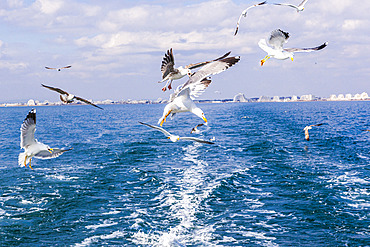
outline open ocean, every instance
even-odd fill
[[[165,105],[107,105],[103,111],[90,106],[59,106],[37,107],[37,124],[36,139],[53,147],[74,149],[57,158],[48,160],[32,159],[33,170],[17,165],[20,139],[20,127],[31,107],[1,108],[0,161],[0,246],[311,246],[370,246],[370,132],[361,131],[370,128],[370,102],[307,102],[303,103],[254,103],[200,104],[209,122],[209,127],[195,137],[206,139],[215,138],[215,146],[184,141],[172,143],[161,133],[138,123],[157,124]],[[192,128],[203,120],[190,113],[182,113],[162,126],[172,133],[188,137]],[[310,130],[311,141],[305,141],[303,129],[307,124],[326,123]]]

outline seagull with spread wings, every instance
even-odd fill
[[[238,33],[240,22],[242,17],[246,17],[247,15],[247,11],[252,8],[263,5],[267,3],[266,1],[262,2],[261,2],[257,4],[255,4],[251,6],[250,6],[243,11],[239,17],[236,28],[234,35],[234,36]]]
[[[47,145],[37,141],[34,136],[36,128],[36,109],[32,109],[28,114],[22,124],[20,130],[21,130],[20,141],[20,147],[24,149],[24,152],[19,154],[18,161],[19,165],[24,164],[26,168],[29,162],[29,166],[32,170],[31,161],[33,157],[40,159],[48,159],[55,158],[61,155],[65,152],[70,150],[73,148],[67,149],[51,148]]]
[[[224,71],[239,62],[240,58],[239,56],[235,57],[229,57],[214,61],[205,65],[200,69],[196,72],[191,75],[187,82],[181,85],[176,89],[174,93],[170,95],[169,103],[165,106],[162,117],[159,119],[158,123],[161,127],[171,113],[172,118],[176,113],[185,112],[191,112],[197,116],[203,119],[206,124],[207,120],[203,112],[200,108],[196,106],[193,100],[196,97],[200,96],[210,84],[212,82],[208,77],[212,75],[218,74]]]
[[[46,69],[53,70],[62,71],[60,70],[69,68],[73,67],[70,65],[68,66],[61,67],[59,68],[45,67]]]
[[[212,142],[201,139],[193,137],[181,137],[177,135],[174,135],[164,129],[160,127],[148,124],[141,122],[139,122],[139,123],[147,126],[154,129],[159,131],[161,132],[169,139],[173,142],[176,142],[180,140],[185,140],[194,141],[207,144],[215,144]]]
[[[71,103],[75,100],[78,100],[86,103],[103,110],[104,109],[100,107],[87,100],[69,93],[61,89],[49,86],[42,84],[40,84],[44,87],[56,92],[60,93],[60,98],[62,102],[67,103],[65,104]]]
[[[320,126],[324,124],[322,123],[318,124],[306,126],[303,130],[305,131],[305,138],[308,142],[309,140],[309,134],[308,130],[312,129],[312,127],[316,126]]]
[[[304,6],[308,0],[304,0],[297,6],[292,4],[282,3],[272,3],[275,5],[286,6],[291,7],[297,10],[297,12],[303,11],[304,10]]]
[[[167,81],[165,86],[161,89],[165,92],[168,86],[168,89],[172,89],[172,81],[180,79],[187,75],[190,77],[192,73],[191,69],[195,69],[203,66],[208,63],[222,59],[226,57],[231,53],[229,52],[222,56],[216,59],[209,61],[201,62],[193,64],[190,64],[184,67],[181,66],[177,68],[174,68],[175,63],[172,48],[169,50],[167,50],[167,52],[163,58],[161,68],[162,76],[162,80],[157,83],[163,83],[161,82]]]
[[[290,37],[288,32],[285,32],[280,29],[276,30],[272,31],[270,36],[268,40],[269,45],[267,45],[267,43],[265,39],[261,39],[258,44],[261,49],[262,49],[269,54],[265,57],[265,58],[261,60],[261,66],[270,58],[272,57],[280,60],[284,60],[290,58],[293,62],[294,58],[294,52],[309,52],[316,51],[320,50],[324,48],[328,45],[328,41],[319,46],[312,48],[283,48],[284,43],[287,43],[288,38]]]

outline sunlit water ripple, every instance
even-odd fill
[[[20,125],[31,107],[0,108],[2,118],[0,179],[0,246],[260,246],[368,246],[370,242],[370,151],[369,147],[370,133],[360,130],[370,127],[370,102],[311,102],[305,103],[209,104],[200,104],[210,123],[198,137],[205,139],[215,138],[216,146],[182,141],[173,144],[160,133],[137,123],[141,121],[155,125],[165,105],[112,105],[101,111],[89,106],[37,107],[37,139],[53,147],[74,147],[72,151],[52,160],[33,160],[34,171],[17,165]],[[190,114],[180,114],[163,125],[171,132],[186,136],[201,119]],[[311,141],[305,141],[303,129],[307,124],[326,123],[310,131]]]

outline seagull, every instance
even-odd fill
[[[55,91],[61,94],[60,97],[61,101],[67,104],[70,103],[71,103],[75,100],[78,100],[86,103],[103,110],[104,109],[94,104],[87,100],[80,97],[76,96],[72,94],[70,94],[65,91],[61,89],[49,86],[42,84],[40,84],[44,87],[49,89],[53,91]]]
[[[261,39],[258,43],[259,47],[269,54],[265,57],[265,58],[261,60],[261,67],[269,58],[273,57],[280,60],[284,60],[290,58],[293,62],[294,58],[294,52],[309,52],[316,51],[320,50],[324,48],[328,45],[328,42],[326,42],[321,45],[317,47],[311,48],[283,48],[284,43],[287,43],[288,38],[290,37],[288,32],[285,32],[280,29],[279,29],[272,31],[270,36],[268,40],[268,42],[272,47],[268,46],[266,41],[265,39]]]
[[[169,50],[167,50],[167,52],[163,58],[161,68],[162,76],[162,80],[157,83],[163,83],[161,82],[167,81],[166,85],[162,88],[162,91],[166,91],[168,85],[168,89],[172,89],[172,81],[175,80],[180,79],[187,75],[190,77],[192,73],[191,70],[197,68],[201,67],[208,63],[222,59],[228,56],[231,52],[229,52],[222,56],[214,60],[210,61],[201,62],[193,64],[190,64],[184,67],[181,66],[177,68],[174,68],[175,63],[172,48]]]
[[[278,3],[272,3],[275,5],[286,6],[294,8],[298,11],[297,12],[303,11],[304,10],[304,6],[308,0],[304,0],[297,6],[292,4]]]
[[[209,78],[210,75],[214,75],[220,73],[224,71],[238,62],[240,59],[239,55],[235,57],[229,57],[208,63],[196,72],[191,75],[187,82],[181,85],[176,89],[174,93],[170,95],[169,103],[165,106],[162,117],[159,119],[158,123],[161,127],[170,113],[172,118],[176,113],[185,112],[191,112],[197,116],[203,119],[207,125],[207,120],[203,112],[200,108],[196,106],[193,100],[196,96],[197,97],[202,94],[209,85],[210,85],[211,81]]]
[[[26,168],[29,162],[29,167],[33,170],[31,165],[31,161],[33,157],[41,159],[48,159],[55,158],[61,155],[65,152],[71,150],[72,148],[68,149],[50,148],[49,146],[37,141],[34,136],[36,128],[36,109],[32,109],[28,114],[22,124],[20,129],[21,131],[20,140],[21,138],[20,147],[25,150],[24,152],[19,154],[18,161],[19,165],[24,164]]]
[[[309,134],[308,130],[312,129],[313,126],[320,126],[324,124],[322,123],[318,124],[306,126],[303,130],[305,131],[305,138],[308,142],[309,140]]]
[[[67,66],[59,68],[45,67],[46,69],[53,70],[62,71],[60,70],[69,68],[73,67],[70,65],[68,66]]]
[[[204,125],[203,123],[197,125],[191,130],[190,134],[195,133],[200,133],[200,130],[199,132],[198,127],[200,127]]]
[[[370,130],[366,129],[365,129],[361,131],[366,131],[370,132]]]
[[[236,30],[235,31],[234,36],[238,33],[240,21],[242,17],[246,17],[247,16],[247,12],[248,10],[257,6],[263,5],[267,3],[267,1],[263,1],[265,2],[261,2],[257,4],[255,4],[249,7],[243,11],[239,17],[237,24]]]
[[[212,142],[197,138],[193,137],[181,137],[177,135],[174,135],[170,133],[164,129],[160,127],[148,124],[141,122],[138,123],[145,125],[149,127],[157,130],[161,132],[169,139],[173,142],[176,142],[180,140],[185,140],[194,141],[207,144],[214,144],[216,143]]]

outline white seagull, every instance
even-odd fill
[[[60,70],[69,68],[73,67],[70,65],[68,66],[61,67],[59,68],[45,67],[46,69],[53,70],[62,71]]]
[[[59,156],[65,152],[71,150],[72,148],[64,150],[57,148],[50,148],[49,146],[37,141],[34,136],[36,128],[36,109],[32,109],[28,114],[22,124],[20,129],[21,131],[20,140],[20,147],[24,149],[25,151],[19,154],[18,161],[19,165],[24,164],[26,168],[28,162],[31,169],[33,169],[31,166],[31,161],[33,157],[41,159],[48,159],[55,158]]]
[[[172,89],[172,81],[180,79],[187,75],[190,77],[192,72],[190,71],[193,69],[201,67],[208,63],[222,59],[226,57],[231,53],[229,52],[227,53],[221,57],[210,61],[201,62],[193,64],[190,64],[184,67],[181,66],[177,68],[174,68],[175,63],[172,48],[169,50],[167,50],[167,52],[163,58],[161,68],[162,76],[162,80],[157,83],[163,83],[161,82],[167,81],[166,85],[162,88],[162,91],[166,91],[168,85],[168,89]]]
[[[202,110],[198,107],[194,103],[193,99],[203,93],[208,86],[210,85],[211,81],[207,76],[214,75],[220,73],[224,71],[238,62],[239,62],[240,58],[239,56],[235,57],[229,57],[214,61],[205,65],[199,70],[191,75],[188,81],[182,85],[180,85],[170,97],[169,103],[165,106],[162,117],[159,119],[158,123],[161,127],[170,113],[172,118],[176,113],[185,112],[191,112],[197,116],[203,119],[206,124],[207,120]]]
[[[65,104],[71,103],[75,100],[78,100],[86,103],[103,110],[104,109],[100,107],[87,100],[69,93],[61,89],[49,86],[42,84],[40,84],[44,87],[56,92],[60,93],[60,98],[62,102],[67,103]]]
[[[304,0],[297,6],[292,4],[280,3],[272,3],[275,5],[286,6],[294,8],[298,11],[297,12],[303,11],[304,10],[304,6],[308,0]]]
[[[279,29],[272,31],[270,37],[269,36],[268,42],[272,47],[268,46],[266,41],[265,39],[261,39],[258,43],[259,47],[269,54],[265,57],[265,58],[261,60],[261,66],[270,58],[272,57],[280,60],[284,60],[290,58],[293,62],[294,58],[294,52],[309,52],[316,51],[320,50],[324,48],[328,45],[328,42],[326,42],[321,45],[317,47],[311,48],[283,48],[284,43],[287,43],[288,38],[290,37],[288,32],[285,32],[280,29]]]
[[[311,125],[307,126],[303,129],[305,132],[305,138],[308,142],[309,140],[309,134],[308,130],[312,129],[313,126],[320,126],[324,124],[321,123],[319,124]]]
[[[248,10],[257,6],[263,5],[267,3],[265,0],[264,2],[263,2],[256,4],[253,5],[247,8],[243,11],[239,17],[236,28],[234,35],[234,36],[238,33],[240,22],[242,17],[246,17],[247,16],[247,12]]]
[[[177,135],[174,135],[170,133],[164,129],[160,127],[148,124],[141,122],[138,123],[145,125],[149,127],[157,130],[161,132],[169,139],[173,142],[176,142],[180,140],[185,140],[194,141],[202,143],[211,144],[215,144],[212,142],[201,139],[193,137],[181,137]]]

